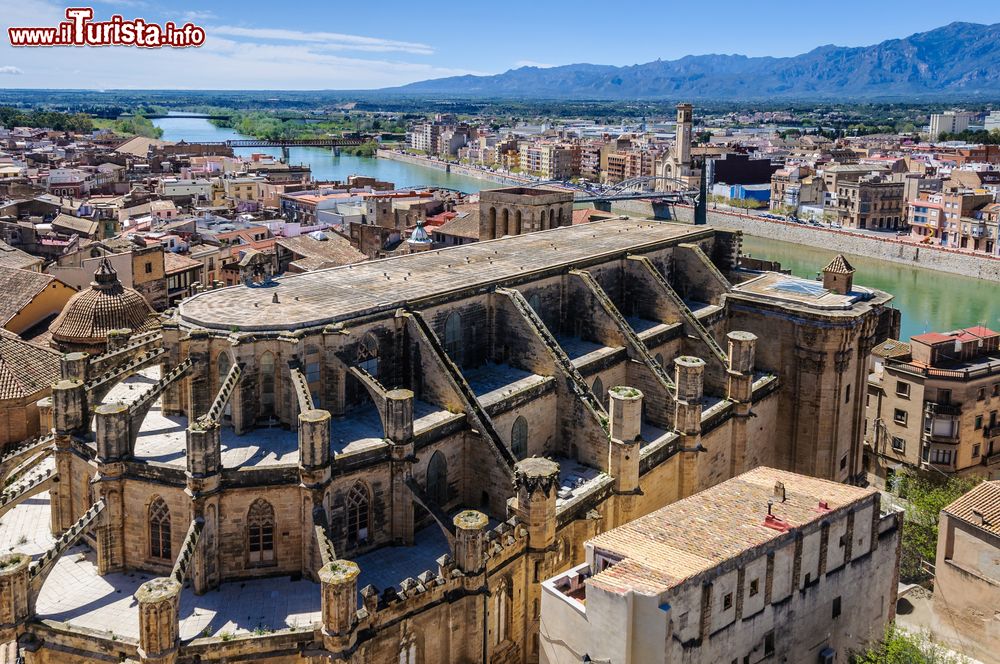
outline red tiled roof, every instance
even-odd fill
[[[951,335],[935,332],[930,332],[911,337],[911,341],[915,341],[930,345],[943,342],[950,341],[954,339]]]

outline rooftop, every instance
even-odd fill
[[[817,281],[780,273],[768,272],[735,286],[733,292],[737,294],[747,294],[762,300],[770,300],[781,303],[797,305],[816,310],[852,310],[856,303],[871,299],[876,292],[856,285],[851,292],[845,295],[836,293],[824,288],[822,283]]]
[[[991,481],[984,481],[946,507],[943,511],[959,519],[1000,537],[1000,479]]]
[[[568,227],[324,270],[275,279],[277,286],[267,288],[239,286],[200,293],[179,304],[179,315],[182,322],[195,326],[229,330],[294,329],[342,321],[362,312],[390,311],[407,302],[505,280],[586,260],[597,260],[650,246],[670,244],[711,231],[680,224],[636,219],[617,219]],[[271,302],[275,287],[279,295],[279,303]]]
[[[589,583],[610,592],[621,593],[634,591],[645,594],[660,593],[747,551],[782,536],[786,531],[765,526],[769,500],[773,500],[771,514],[794,529],[825,518],[828,512],[863,500],[877,493],[875,489],[850,486],[762,466],[595,537],[587,543],[595,550],[620,561],[592,577]],[[784,485],[785,501],[774,498],[776,481]],[[822,500],[829,509],[819,507]]]

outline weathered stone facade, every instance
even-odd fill
[[[126,344],[125,359],[66,357],[63,380],[53,388],[52,444],[57,481],[49,485],[53,532],[60,552],[79,539],[92,543],[98,574],[135,573],[162,577],[138,592],[139,627],[134,634],[70,627],[39,612],[13,625],[30,662],[96,662],[117,654],[144,662],[536,662],[541,580],[582,561],[584,540],[763,463],[846,481],[859,473],[861,398],[844,397],[845,385],[859,383],[867,345],[886,324],[888,295],[874,291],[795,298],[734,270],[738,237],[704,228],[637,220],[616,219],[285,278],[269,283],[203,292],[183,302],[157,336]],[[278,576],[301,580],[321,619],[262,633],[185,632],[176,601]],[[394,545],[402,556],[426,529],[438,528],[448,545],[419,572],[384,588],[362,583],[373,555]],[[117,405],[109,386],[150,365],[160,368],[139,393]],[[152,412],[178,434],[166,433],[149,425]]]

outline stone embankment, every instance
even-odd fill
[[[958,275],[1000,282],[1000,258],[934,246],[919,245],[893,237],[880,237],[844,229],[824,228],[761,218],[757,216],[730,211],[708,209],[706,216],[708,225],[724,230],[736,230],[757,237],[827,249],[834,251],[925,268]],[[670,206],[671,218],[678,221],[693,222],[694,210],[689,206]]]
[[[477,167],[454,163],[428,157],[400,152],[393,150],[381,149],[376,152],[378,158],[389,159],[438,170],[461,176],[469,177],[491,182],[505,186],[514,186],[530,184],[531,180],[525,177],[511,174],[500,174]]]

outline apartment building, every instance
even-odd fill
[[[770,205],[772,209],[782,206],[789,206],[797,209],[800,205],[815,205],[823,203],[823,190],[822,181],[809,166],[801,165],[780,169],[772,174],[770,182]]]
[[[519,167],[522,172],[534,174],[547,179],[555,179],[560,180],[569,179],[579,174],[580,151],[579,146],[573,145],[547,144],[523,144],[519,150]]]
[[[939,114],[932,114],[930,121],[930,136],[932,141],[938,140],[942,133],[946,133],[951,134],[960,133],[968,129],[971,120],[974,116],[974,113],[953,111],[946,111],[945,113]]]
[[[746,664],[763,661],[830,664],[845,661],[869,639],[878,639],[895,612],[900,513],[882,514],[879,492],[762,466],[597,536],[584,543],[586,562],[542,583],[540,653],[541,664],[575,664],[588,661],[621,664]]]
[[[907,215],[913,237],[925,243],[955,248],[970,248],[970,239],[976,246],[976,241],[986,239],[986,225],[977,223],[972,219],[974,212],[992,203],[994,199],[993,194],[983,190],[950,190],[937,193],[923,193],[918,195],[917,199],[909,202]]]
[[[932,332],[912,337],[909,344],[889,340],[873,351],[868,386],[865,432],[865,467],[870,479],[880,485],[887,482],[902,468],[922,468],[943,473],[1000,478],[1000,335],[982,325],[945,333]]]
[[[904,185],[902,181],[891,179],[886,175],[878,173],[860,176],[857,180],[846,180],[838,182],[836,186],[836,210],[839,222],[845,227],[861,229],[898,230],[906,225],[906,215],[904,203]]]

